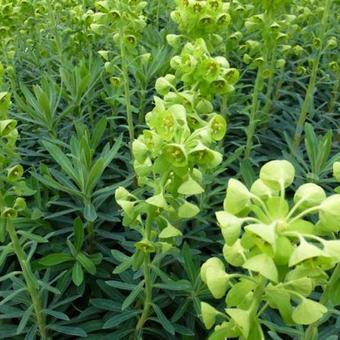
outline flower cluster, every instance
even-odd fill
[[[208,41],[211,35],[215,35],[224,34],[224,33],[231,20],[231,18],[228,12],[229,8],[229,3],[221,0],[209,0],[205,1],[199,0],[176,0],[177,7],[171,14],[171,18],[176,22],[182,34],[190,39],[203,38]]]
[[[209,147],[215,142],[222,139],[226,131],[226,123],[223,117],[215,113],[209,111],[200,116],[194,111],[190,112],[183,104],[178,104],[176,99],[183,99],[194,105],[190,96],[182,93],[163,99],[155,97],[155,108],[147,114],[146,119],[149,129],[145,130],[133,144],[134,166],[140,184],[148,188],[154,194],[145,200],[139,200],[121,187],[116,193],[116,199],[125,212],[125,222],[130,226],[142,221],[141,214],[147,212],[150,206],[155,208],[154,216],[159,216],[159,221],[155,224],[166,229],[160,230],[159,238],[168,238],[180,235],[180,231],[169,225],[171,221],[194,217],[199,211],[198,207],[187,200],[188,197],[202,193],[202,179],[203,175],[201,169],[210,169],[216,167],[222,160],[222,155]],[[193,125],[191,116],[196,121]]]
[[[214,168],[222,162],[222,155],[213,147],[216,142],[222,140],[226,132],[227,124],[223,116],[215,112],[211,102],[216,94],[225,94],[233,91],[233,85],[239,77],[238,71],[230,66],[227,60],[223,57],[211,57],[202,33],[195,36],[193,41],[187,42],[180,54],[171,60],[171,65],[175,72],[159,78],[155,86],[157,93],[154,109],[146,115],[146,122],[148,127],[133,143],[134,168],[138,178],[138,185],[144,188],[144,198],[130,193],[125,188],[119,188],[116,192],[116,199],[118,203],[124,210],[124,225],[135,227],[143,235],[142,246],[138,243],[136,247],[148,252],[154,252],[159,244],[157,239],[171,241],[181,235],[180,226],[181,220],[193,217],[200,211],[190,197],[200,194],[204,191],[204,172]],[[217,16],[217,12],[227,9],[221,1],[196,1],[189,4],[188,10],[193,7],[201,6],[204,13]],[[148,236],[145,216],[152,215],[153,223],[158,230]],[[185,27],[178,25],[184,36],[191,38]],[[175,12],[181,12],[182,6],[186,6],[184,2],[178,2],[178,6]]]
[[[14,0],[9,2],[2,2],[0,5],[0,33],[2,44],[1,42],[0,54],[5,54],[6,56],[3,60],[11,60],[14,58],[15,52],[17,35],[22,34],[25,30],[29,30],[32,28],[33,20],[34,14],[35,16],[33,5],[28,1],[18,1]]]
[[[93,21],[91,25],[92,30],[99,35],[108,34],[114,34],[114,40],[123,43],[127,46],[134,47],[136,46],[138,37],[142,32],[146,25],[146,20],[143,14],[144,9],[147,5],[147,1],[133,0],[105,0],[94,2],[97,10],[92,16]]]
[[[311,299],[310,296],[316,287],[326,285],[328,281],[328,271],[334,268],[340,261],[340,241],[333,236],[340,231],[340,194],[335,194],[327,197],[323,189],[316,184],[308,183],[301,185],[295,192],[292,207],[285,197],[285,191],[294,182],[295,170],[290,162],[277,160],[265,164],[261,169],[259,179],[255,181],[250,190],[238,180],[233,179],[229,180],[223,211],[217,212],[216,216],[224,238],[223,256],[228,266],[243,268],[244,271],[228,273],[222,260],[216,257],[210,258],[201,266],[201,280],[206,283],[213,296],[218,300],[226,295],[226,316],[207,303],[202,302],[202,317],[207,328],[212,328],[219,315],[223,321],[215,327],[215,332],[225,337],[264,338],[259,321],[260,307],[267,306],[278,310],[283,320],[288,324],[297,324],[308,325],[317,321],[328,311],[324,305]]]
[[[16,121],[8,118],[7,113],[10,103],[10,95],[6,92],[0,92],[0,217],[0,242],[3,242],[5,238],[5,228],[4,219],[16,217],[19,212],[23,211],[26,207],[25,200],[21,197],[21,195],[25,189],[25,185],[21,180],[24,171],[22,166],[19,164],[14,165],[10,162],[16,158],[16,143],[18,136],[18,132],[16,128]]]
[[[187,43],[184,47],[180,55],[173,57],[171,61],[171,66],[176,72],[176,79],[181,81],[189,88],[194,88],[200,92],[202,96],[210,98],[216,94],[223,95],[234,91],[234,84],[239,80],[239,72],[236,68],[231,68],[227,59],[221,56],[216,57],[212,57],[209,52],[205,42],[201,37],[193,43]]]

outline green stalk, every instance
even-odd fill
[[[250,308],[250,312],[251,316],[250,319],[252,320],[258,316],[256,315],[261,315],[262,311],[262,308],[258,314],[258,310],[260,303],[261,303],[263,294],[266,286],[267,280],[264,278],[263,278],[257,287],[254,292],[254,295],[252,299],[252,303]]]
[[[64,59],[63,54],[62,43],[58,30],[57,24],[54,13],[56,12],[52,9],[51,1],[46,1],[48,7],[49,17],[50,22],[52,31],[55,38],[56,45],[57,51],[59,57],[59,61],[62,65]]]
[[[278,81],[276,86],[276,90],[273,96],[272,102],[278,101],[280,97],[281,93],[280,92],[282,87],[284,83],[284,73],[285,69],[283,68],[280,72],[279,76],[278,77]]]
[[[264,63],[259,66],[257,73],[252,100],[252,104],[249,119],[249,123],[247,131],[247,139],[245,151],[244,156],[244,160],[248,160],[253,146],[253,141],[258,120],[257,116],[259,109],[260,102],[259,99],[260,94],[263,88],[264,76],[264,71],[268,64],[268,60],[270,56],[271,44],[271,40],[270,25],[272,21],[272,4],[265,10],[265,26],[262,34],[264,41]]]
[[[12,245],[20,265],[24,279],[26,283],[27,289],[31,297],[32,302],[39,331],[41,339],[46,340],[47,338],[47,333],[45,315],[43,311],[43,307],[39,292],[39,285],[36,278],[32,272],[29,264],[27,261],[27,256],[23,250],[18,238],[14,225],[8,220],[6,222],[6,228],[11,240]]]
[[[310,79],[307,90],[298,121],[296,127],[295,134],[293,140],[293,147],[295,151],[296,151],[301,142],[304,125],[307,118],[308,112],[313,100],[314,95],[314,91],[316,83],[318,70],[319,70],[319,66],[323,51],[323,47],[324,41],[330,10],[332,0],[326,0],[325,10],[322,18],[319,37],[320,37],[321,44],[316,54],[315,58],[313,62],[313,66]]]
[[[150,264],[151,262],[150,253],[145,253],[144,256],[143,270],[144,272],[144,280],[145,284],[144,291],[144,305],[142,314],[137,324],[135,331],[135,338],[137,338],[141,331],[144,325],[148,318],[152,302],[152,282]],[[150,240],[151,236],[153,218],[153,214],[149,213],[146,221],[145,236],[145,240]]]
[[[95,223],[93,222],[89,222],[87,227],[88,231],[88,250],[89,254],[93,254],[94,253],[96,248],[95,245]]]
[[[122,74],[124,85],[124,93],[127,116],[128,130],[129,130],[130,148],[134,140],[134,127],[132,110],[131,99],[130,87],[129,78],[129,74],[127,58],[128,58],[122,37],[123,37],[123,33],[121,31],[120,38],[120,48],[122,67]],[[132,152],[132,148],[131,147],[131,152]]]
[[[161,4],[161,0],[158,0],[157,6],[156,19],[157,28],[159,28],[160,20],[160,14]]]
[[[335,80],[332,92],[332,96],[329,104],[328,111],[329,113],[333,113],[335,108],[336,102],[337,102],[340,90],[340,70],[337,70],[336,76],[336,80]]]
[[[340,279],[340,262],[336,267],[324,291],[320,299],[320,303],[324,305],[328,303],[329,299],[329,295],[331,291],[335,288],[335,286]],[[302,339],[305,340],[317,340],[318,338],[318,328],[319,322],[315,322],[308,327]]]
[[[252,99],[252,103],[251,110],[249,118],[249,123],[247,131],[247,139],[245,151],[244,156],[245,161],[249,158],[253,145],[253,140],[255,132],[257,120],[257,114],[259,106],[259,95],[262,89],[263,85],[263,73],[264,69],[262,64],[258,70],[255,85],[253,94]]]
[[[273,99],[274,82],[275,74],[276,55],[275,50],[272,55],[271,61],[270,64],[270,71],[271,71],[267,84],[266,100],[262,111],[265,121],[268,122],[270,121],[270,111],[272,107]],[[275,49],[276,45],[272,48]]]

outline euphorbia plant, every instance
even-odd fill
[[[135,244],[136,251],[131,260],[131,265],[136,270],[143,266],[144,286],[144,307],[136,327],[135,335],[139,335],[152,310],[159,314],[152,300],[153,280],[150,269],[158,264],[162,253],[165,253],[175,245],[175,240],[182,235],[182,225],[185,220],[195,217],[200,211],[193,198],[204,191],[204,173],[219,165],[223,156],[216,150],[215,143],[222,140],[226,132],[227,123],[221,115],[214,112],[212,101],[215,95],[233,92],[233,85],[238,78],[238,71],[230,67],[228,61],[222,57],[212,57],[203,38],[199,38],[191,42],[186,43],[181,53],[170,61],[175,74],[168,74],[156,80],[156,90],[160,97],[155,97],[155,108],[145,116],[148,127],[133,143],[134,168],[138,178],[139,189],[132,193],[121,187],[116,192],[116,200],[124,212],[124,225],[137,230],[141,236],[141,240]],[[197,2],[201,6],[204,2]]]
[[[263,114],[264,120],[268,119],[271,106],[272,95],[274,83],[274,76],[276,71],[284,68],[285,64],[285,59],[278,57],[278,46],[287,40],[288,36],[285,32],[292,26],[292,22],[296,18],[287,15],[284,19],[281,13],[285,6],[291,2],[291,0],[283,1],[271,1],[261,0],[257,3],[261,4],[261,12],[251,16],[245,20],[245,26],[248,31],[253,34],[257,31],[261,33],[261,38],[247,40],[241,48],[246,52],[243,57],[243,61],[251,67],[257,69],[249,115],[249,124],[247,130],[247,139],[244,158],[249,159],[253,145],[253,140],[258,122],[261,118],[259,114]],[[261,94],[265,88],[266,92],[266,100],[262,110],[261,108]],[[285,54],[287,49],[284,44],[281,48],[281,56]],[[283,20],[279,20],[282,16]]]
[[[314,38],[314,43],[315,51],[313,57],[311,61],[312,67],[311,73],[304,101],[302,105],[301,110],[297,123],[293,141],[293,145],[296,150],[300,144],[302,138],[303,128],[306,120],[308,116],[313,99],[315,88],[317,81],[318,71],[320,66],[320,62],[324,52],[329,47],[328,42],[326,44],[327,29],[331,12],[332,6],[332,0],[326,0],[325,5],[323,9],[323,13],[318,34],[318,38]]]
[[[179,28],[181,35],[179,36],[170,35],[168,39],[171,41],[181,39],[182,37],[189,40],[193,40],[199,38],[203,38],[208,44],[210,48],[223,41],[222,37],[225,33],[231,19],[229,13],[229,2],[225,2],[222,0],[210,0],[206,1],[194,0],[176,0],[176,9],[171,14],[171,18],[175,21]]]
[[[124,188],[119,188],[116,192],[116,200],[124,212],[124,225],[135,229],[141,234],[141,240],[135,244],[136,250],[131,262],[134,269],[139,269],[143,264],[144,282],[144,309],[136,328],[136,334],[139,334],[152,309],[152,291],[151,264],[158,254],[168,251],[172,246],[176,238],[182,235],[181,226],[184,220],[192,218],[199,213],[199,208],[191,198],[203,192],[203,178],[204,172],[217,166],[222,160],[221,154],[212,148],[215,142],[222,139],[226,130],[226,123],[222,116],[212,113],[201,115],[198,124],[192,124],[192,116],[198,113],[190,111],[191,107],[187,108],[183,105],[172,101],[167,101],[155,97],[156,107],[145,117],[149,128],[133,143],[134,166],[140,187],[135,193],[130,193]]]
[[[217,257],[210,258],[201,266],[201,278],[207,285],[214,298],[218,299],[226,298],[226,309],[222,312],[202,301],[202,316],[205,326],[210,329],[217,323],[210,338],[217,339],[236,337],[243,339],[265,339],[261,325],[261,315],[268,308],[277,309],[284,322],[289,325],[310,325],[320,320],[328,311],[327,306],[323,304],[327,302],[335,304],[339,303],[339,297],[334,289],[340,277],[329,279],[329,274],[340,261],[340,241],[336,237],[340,229],[340,195],[336,194],[328,196],[320,186],[312,183],[303,184],[297,188],[292,201],[286,197],[288,188],[294,182],[295,170],[289,161],[279,160],[266,163],[261,169],[259,178],[253,184],[250,190],[238,180],[229,179],[223,211],[215,213],[224,239],[223,255],[225,262]],[[328,292],[329,300],[315,301],[311,296],[316,289],[322,289]],[[306,332],[305,339],[317,339],[317,327]],[[232,271],[231,267],[240,268]]]
[[[93,14],[93,22],[91,25],[92,30],[98,34],[106,34],[117,45],[121,61],[120,74],[117,75],[122,77],[124,89],[124,96],[130,140],[131,144],[134,139],[134,130],[133,109],[131,99],[131,89],[129,77],[129,65],[136,53],[134,52],[141,34],[146,25],[146,19],[143,14],[144,8],[148,5],[146,1],[136,0],[138,1],[131,0],[127,1],[121,0],[106,0],[94,2],[98,11]],[[99,51],[106,61],[105,67],[108,72],[113,73],[116,71],[116,60],[109,61],[109,51]],[[111,77],[112,86],[116,86],[119,81],[119,77]]]
[[[33,306],[27,306],[27,310],[23,313],[22,317],[24,321],[20,323],[17,330],[17,334],[21,334],[24,330],[29,319],[32,313],[35,317],[37,327],[31,334],[39,333],[41,339],[47,339],[47,335],[46,320],[41,297],[40,284],[38,279],[34,274],[30,265],[30,258],[35,248],[35,242],[47,242],[47,240],[23,230],[18,230],[17,225],[17,219],[20,215],[25,216],[27,215],[25,199],[21,196],[30,192],[22,179],[24,168],[19,164],[12,163],[17,159],[16,148],[16,144],[18,133],[16,127],[17,121],[8,118],[7,112],[10,102],[10,95],[6,92],[0,92],[0,243],[5,244],[4,250],[2,251],[1,262],[8,256],[14,254],[20,266],[21,271],[15,271],[5,276],[1,277],[1,281],[15,277],[17,275],[22,275],[26,286],[18,290],[16,294],[27,290]],[[9,294],[0,304],[4,304],[13,297]],[[30,255],[25,252],[30,248]]]

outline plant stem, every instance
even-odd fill
[[[270,119],[270,111],[272,107],[273,100],[274,80],[275,73],[276,55],[275,50],[272,55],[271,61],[270,64],[270,70],[271,72],[268,80],[265,104],[262,111],[264,118],[265,121],[269,123]],[[273,49],[276,47],[274,45]]]
[[[156,24],[157,26],[155,27],[159,28],[160,20],[160,12],[161,4],[161,0],[158,0],[157,6],[156,19]]]
[[[129,76],[128,64],[127,59],[127,55],[126,51],[122,37],[123,37],[123,33],[121,33],[120,42],[120,46],[122,74],[124,85],[124,93],[125,101],[127,116],[128,130],[129,132],[130,146],[131,147],[134,140],[134,127],[132,110],[131,99],[130,87]],[[130,149],[132,153],[132,148],[130,148]]]
[[[250,308],[250,312],[251,316],[250,319],[252,320],[262,313],[264,309],[262,308],[260,311],[260,313],[258,313],[258,309],[262,299],[262,296],[264,292],[267,282],[268,281],[264,278],[262,278],[254,292],[253,298],[252,299],[252,303]]]
[[[88,222],[88,227],[87,225],[88,231],[88,250],[89,254],[93,254],[94,253],[96,248],[95,243],[95,223],[93,222]]]
[[[339,94],[340,90],[340,70],[338,70],[336,74],[336,80],[335,80],[332,92],[332,96],[329,103],[328,112],[333,114],[335,107]]]
[[[145,253],[144,256],[143,271],[144,269],[144,280],[145,284],[144,291],[144,305],[142,314],[137,324],[135,331],[135,338],[137,338],[141,331],[145,323],[148,318],[152,302],[152,282],[150,265],[151,261],[150,257],[150,253]],[[151,236],[152,225],[153,219],[153,214],[150,212],[148,215],[146,222],[145,234],[144,237],[146,240],[150,240]]]
[[[301,142],[302,138],[302,134],[305,122],[307,118],[308,113],[313,100],[314,95],[314,91],[316,83],[317,75],[322,54],[325,35],[331,4],[331,0],[326,0],[325,10],[322,18],[319,37],[320,37],[321,44],[316,54],[313,64],[311,75],[306,94],[297,124],[295,134],[293,140],[293,147],[295,151],[296,151]]]
[[[247,131],[247,139],[245,151],[244,158],[246,161],[249,157],[253,146],[253,140],[255,132],[256,126],[257,114],[259,106],[259,95],[262,89],[263,83],[263,65],[261,65],[258,70],[255,85],[253,94],[252,99],[252,103],[251,110],[249,118],[249,123]]]
[[[55,11],[52,7],[52,5],[50,1],[47,1],[48,7],[49,17],[51,25],[51,26],[55,39],[56,46],[60,64],[63,64],[64,58],[64,56],[62,46],[62,42],[59,35],[57,23],[55,17]]]
[[[329,299],[329,295],[331,291],[339,280],[340,280],[340,263],[338,263],[320,299],[320,303],[324,305],[328,303]],[[315,322],[308,327],[303,337],[303,340],[316,340],[318,339],[318,335],[317,331],[319,323]]]
[[[244,157],[244,160],[248,160],[253,146],[253,141],[257,123],[258,118],[257,117],[258,112],[260,103],[259,98],[261,92],[263,88],[264,78],[264,72],[268,64],[268,60],[270,56],[271,44],[272,39],[271,36],[270,27],[272,20],[272,13],[273,9],[271,4],[265,11],[265,25],[262,34],[264,41],[264,50],[263,54],[264,60],[263,64],[258,67],[258,69],[252,99],[252,103],[251,110],[249,118],[249,125],[247,131],[247,139]]]
[[[43,340],[47,339],[47,333],[45,315],[43,311],[43,307],[39,292],[39,285],[36,278],[32,272],[29,264],[26,260],[27,256],[24,251],[20,243],[14,226],[8,219],[6,222],[6,228],[10,237],[14,251],[21,267],[23,276],[27,286],[27,289],[31,297],[32,302],[38,327],[41,339]]]

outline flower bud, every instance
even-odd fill
[[[320,48],[322,43],[320,38],[314,38],[313,42],[313,46],[318,49],[319,48]]]
[[[231,246],[225,244],[223,248],[223,254],[226,261],[233,266],[237,267],[242,266],[245,260],[244,252],[244,248],[242,247],[240,239],[239,239]]]
[[[281,58],[282,59],[278,59],[276,62],[276,65],[275,65],[277,69],[283,69],[285,67],[286,61],[285,59]]]
[[[135,244],[136,249],[137,249],[143,252],[144,253],[154,253],[156,250],[155,246],[151,241],[144,239],[146,240],[142,240],[136,243]]]
[[[199,24],[203,26],[206,26],[212,24],[213,21],[211,16],[209,15],[204,15],[206,16],[202,16],[199,20]]]
[[[197,113],[202,114],[207,114],[212,112],[214,108],[210,101],[205,99],[201,99],[197,104],[195,108],[196,108],[197,112]]]
[[[18,197],[18,199],[17,197],[13,206],[13,210],[14,209],[17,211],[22,211],[26,209],[26,202],[24,198],[20,197]]]
[[[110,77],[110,82],[113,88],[115,88],[119,87],[119,86],[121,83],[121,81],[119,77]]]
[[[17,216],[17,211],[15,209],[9,208],[5,208],[1,213],[1,217],[4,218],[8,218],[8,219],[12,218],[16,218]]]
[[[299,202],[304,202],[298,206],[304,210],[312,207],[320,205],[326,198],[326,195],[323,189],[319,186],[315,184],[311,183],[307,183],[300,186],[295,193],[294,198],[294,203],[296,204]]]
[[[228,68],[224,73],[224,79],[230,84],[235,84],[239,79],[239,70],[235,68]]]
[[[296,74],[300,76],[304,75],[304,73],[305,75],[307,71],[306,68],[301,65],[300,65],[296,67]]]
[[[339,183],[340,181],[340,162],[335,162],[333,165],[333,175]]]
[[[98,51],[98,54],[106,61],[108,61],[109,57],[109,52],[105,50],[102,50]]]
[[[231,19],[230,15],[226,13],[223,13],[217,16],[217,24],[220,25],[228,25],[230,23]]]
[[[112,74],[115,70],[115,65],[113,63],[109,62],[105,62],[104,67],[105,71],[109,74]]]
[[[96,23],[90,25],[91,30],[95,32],[98,36],[99,35],[105,30],[105,26],[102,24],[94,24]]]
[[[137,44],[137,39],[135,35],[130,35],[132,34],[128,35],[125,37],[125,41],[126,41],[128,46],[131,47],[135,47]]]
[[[226,133],[227,125],[226,121],[223,116],[219,115],[216,114],[210,121],[209,124],[209,130],[212,137],[215,141],[219,141],[222,140]]]
[[[242,219],[235,216],[227,212],[223,211],[218,211],[220,212],[216,212],[216,216],[219,226],[220,226],[225,243],[230,246],[234,244],[240,236],[242,223]]]
[[[319,214],[320,221],[324,229],[330,232],[336,232],[340,231],[340,194],[336,194],[329,197],[321,203]]]
[[[15,130],[17,123],[15,120],[11,120],[8,119],[4,120],[0,120],[0,137],[5,137],[9,135],[13,130]],[[2,106],[0,101],[0,113],[5,112],[7,112],[8,106],[7,102],[4,102],[4,104]]]
[[[217,316],[219,312],[213,307],[207,303],[203,302],[201,302],[201,308],[202,320],[206,328],[207,329],[211,329],[215,323],[216,319],[216,315]]]
[[[136,141],[135,139],[132,145],[132,152],[135,159],[140,163],[144,163],[147,157],[148,153],[148,149],[146,145],[138,139]]]
[[[23,167],[19,164],[9,169],[8,170],[7,179],[12,182],[15,181],[19,180],[23,175],[24,171]]]
[[[335,72],[339,71],[340,68],[339,63],[335,62],[337,61],[333,61],[328,64],[330,65],[328,65],[331,70]]]
[[[1,120],[6,113],[10,105],[10,96],[8,92],[0,92],[0,118]],[[9,133],[10,130],[15,129],[16,125],[16,121],[12,120],[7,120],[7,124],[1,123],[0,128],[0,137],[5,135]],[[2,76],[0,73],[0,85]]]
[[[328,41],[327,44],[327,48],[331,49],[335,49],[337,46],[337,39],[335,37],[331,37]]]
[[[182,37],[180,35],[172,34],[168,34],[166,37],[166,39],[169,45],[174,48],[176,49],[180,47]]]
[[[275,160],[267,163],[261,168],[260,173],[260,178],[264,184],[268,186],[274,190],[280,190],[289,186],[293,183],[295,175],[295,169],[293,165],[289,162],[285,160]]]
[[[301,56],[304,52],[303,46],[302,48],[300,45],[297,45],[293,47],[293,53],[297,56]]]
[[[202,281],[206,283],[210,291],[215,298],[218,299],[224,296],[226,292],[228,284],[228,276],[225,272],[224,263],[219,259],[215,257],[209,259],[202,265],[201,270],[201,275]]]
[[[237,31],[230,35],[229,39],[236,41],[240,41],[240,40],[242,37],[243,36],[241,32],[239,31]]]
[[[244,184],[239,181],[234,179],[230,179],[228,183],[226,195],[224,202],[224,209],[225,211],[235,215],[239,213],[250,205],[251,201],[251,194]]]
[[[149,62],[151,58],[151,54],[149,53],[143,53],[145,54],[141,54],[140,57],[140,58],[142,65],[145,65],[149,63],[147,62]]]
[[[201,267],[200,274],[201,278],[204,283],[207,283],[207,269],[209,268],[213,268],[217,271],[224,271],[225,269],[225,267],[223,263],[220,259],[216,257],[212,257],[205,261]]]
[[[244,54],[243,57],[243,62],[248,65],[249,64],[252,62],[252,57],[248,54]]]
[[[163,153],[170,164],[171,164],[176,167],[182,167],[186,166],[188,160],[187,158],[187,154],[183,145],[177,144],[168,144],[163,147]]]
[[[218,152],[212,150],[200,143],[200,144],[195,147],[190,153],[190,159],[196,164],[205,168],[214,168],[219,165],[222,161],[222,155]]]
[[[269,198],[275,195],[277,193],[273,189],[266,185],[264,183],[261,179],[257,179],[252,185],[250,191],[253,194],[264,200]]]
[[[170,90],[173,86],[171,82],[165,77],[161,77],[156,80],[155,88],[158,94],[165,96]]]
[[[126,189],[122,187],[118,187],[115,192],[115,199],[117,203],[124,211],[127,215],[131,214],[133,212],[134,206],[136,202],[136,197],[129,193]]]

